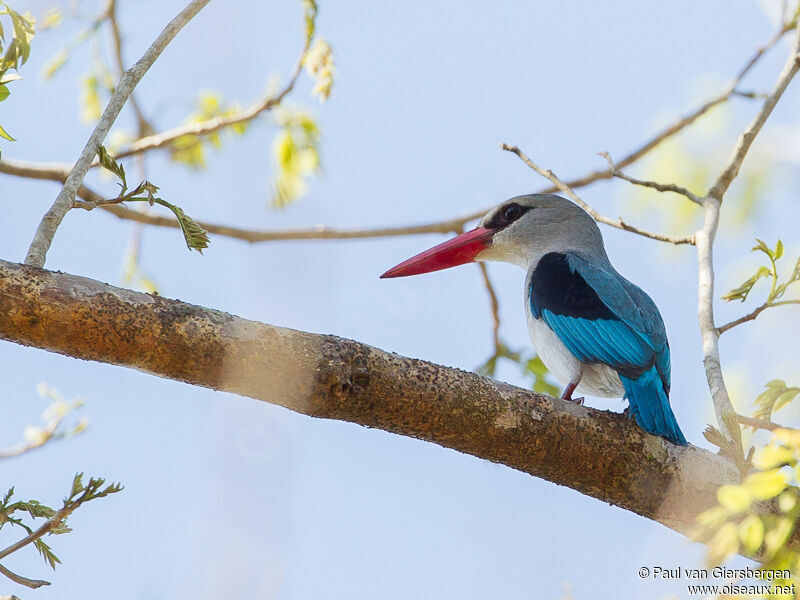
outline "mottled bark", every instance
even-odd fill
[[[716,503],[716,488],[723,483],[738,481],[738,474],[731,461],[696,447],[681,448],[645,433],[621,414],[592,409],[520,389],[471,373],[396,355],[350,340],[275,327],[187,303],[121,289],[86,278],[0,261],[0,338],[80,358],[124,366],[200,386],[229,391],[282,406],[310,416],[347,421],[421,439],[508,466],[624,508],[685,533],[698,513]]]

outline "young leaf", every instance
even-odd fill
[[[767,267],[761,266],[755,274],[738,287],[724,295],[721,298],[727,301],[738,300],[744,302],[757,281],[760,279],[771,275],[771,271]]]
[[[185,214],[181,208],[159,198],[152,198],[151,201],[166,207],[174,213],[177,219],[185,239],[188,248],[196,250],[202,254],[202,250],[208,247],[210,241],[206,230],[199,226],[192,218]]]
[[[1,137],[9,141],[17,141],[9,134],[8,134],[6,130],[1,126],[0,127],[0,137]]]
[[[56,569],[56,564],[61,564],[61,561],[57,557],[52,551],[49,545],[47,544],[40,538],[35,541],[34,545],[44,559],[46,563],[50,565],[52,569]]]
[[[757,244],[752,248],[752,252],[753,251],[759,250],[767,255],[774,260],[775,253],[769,248],[765,242],[757,238],[756,239]]]
[[[0,84],[6,84],[13,81],[22,79],[21,75],[14,73],[6,73],[0,76]]]
[[[69,498],[73,498],[83,491],[84,487],[82,483],[82,479],[83,473],[77,473],[74,477]]]
[[[103,145],[99,145],[97,151],[100,165],[107,170],[115,174],[121,180],[123,193],[127,189],[127,185],[124,167],[111,156]]]
[[[746,552],[752,554],[761,547],[764,537],[764,524],[760,517],[756,515],[750,515],[743,520],[739,525],[739,534],[740,540]]]

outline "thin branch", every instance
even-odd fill
[[[55,417],[49,420],[45,427],[40,429],[35,438],[12,447],[5,450],[0,450],[0,459],[6,459],[19,456],[25,453],[43,446],[53,440],[65,436],[63,435],[57,435],[56,432],[61,423],[67,415],[65,414]]]
[[[292,91],[301,73],[304,59],[309,47],[310,41],[308,37],[299,58],[286,85],[276,94],[269,95],[238,112],[228,116],[219,116],[201,122],[182,125],[169,130],[142,138],[134,142],[128,147],[113,153],[114,158],[119,159],[167,146],[179,138],[186,136],[201,136],[210,134],[226,127],[250,121],[262,113],[270,110],[281,103],[286,96]],[[96,160],[92,166],[99,164]]]
[[[727,438],[741,449],[741,436],[738,426],[729,427],[729,423],[735,423],[735,412],[727,391],[721,369],[719,347],[719,332],[714,323],[713,303],[714,283],[713,256],[713,244],[719,223],[721,205],[723,196],[736,176],[749,148],[791,80],[800,68],[800,23],[798,23],[795,42],[785,65],[770,96],[765,101],[756,117],[741,136],[727,166],[723,170],[702,202],[704,210],[704,222],[702,228],[695,233],[698,257],[698,320],[701,334],[706,376],[720,429]]]
[[[782,25],[770,40],[765,44],[757,49],[755,53],[742,69],[736,77],[732,88],[737,87],[739,83],[744,77],[755,65],[765,53],[775,46],[785,34],[794,29],[797,24],[796,22],[786,21],[785,14],[781,21]]]
[[[761,129],[788,85],[800,68],[800,20],[796,26],[797,32],[796,39],[791,53],[779,77],[774,89],[764,102],[761,109],[754,120],[741,136],[728,162],[709,191],[707,195],[720,201],[730,185],[737,175],[747,153]]]
[[[45,264],[46,255],[57,229],[68,211],[72,208],[73,199],[101,144],[126,101],[140,80],[173,38],[210,0],[192,0],[164,29],[138,62],[122,75],[116,89],[75,165],[72,169],[55,201],[40,223],[26,257],[26,264],[41,267]]]
[[[447,233],[485,214],[485,209],[443,222],[412,226],[389,227],[360,230],[340,230],[323,226],[281,231],[261,231],[197,222],[205,229],[212,233],[253,243],[269,241],[323,239],[351,239],[433,233]],[[689,126],[713,108],[737,94],[737,85],[767,50],[774,46],[788,29],[784,28],[755,53],[733,81],[719,94],[661,131],[648,141],[621,159],[616,165],[616,169],[621,169],[634,163],[665,141]],[[64,181],[71,170],[71,165],[64,163],[36,163],[4,159],[0,161],[0,172],[23,177],[56,181]],[[217,118],[191,126],[199,129],[190,131],[183,126],[157,135],[143,138],[121,153],[117,154],[118,158],[168,143],[162,140],[168,138],[172,141],[181,135],[210,133],[232,123]],[[120,207],[108,207],[108,211],[120,218],[155,226],[178,227],[174,221],[160,217],[152,217]],[[593,171],[582,177],[565,182],[567,186],[576,189],[613,176],[611,169]],[[275,98],[279,101],[292,89],[301,69],[302,63],[298,62],[287,87]],[[269,102],[269,98],[238,114],[250,113]],[[558,191],[557,185],[540,189],[540,194]],[[628,224],[617,222],[618,226],[625,228]],[[138,148],[137,144],[144,144],[148,148]]]
[[[613,162],[608,152],[603,152],[599,155],[605,158],[609,165],[609,169],[614,177],[627,181],[635,185],[654,189],[660,192],[672,192],[683,196],[697,204],[701,204],[700,198],[687,189],[675,184],[664,184],[652,181],[642,180],[629,176],[619,171],[617,166]]]
[[[125,70],[122,47],[122,36],[117,17],[117,0],[108,0],[107,8],[106,12],[111,31],[114,53],[120,76]],[[130,96],[129,101],[137,120],[138,130],[138,136],[143,137],[151,133],[155,130],[146,118],[137,101],[135,91]]]
[[[529,167],[552,182],[555,186],[593,217],[596,221],[649,238],[675,244],[694,244],[694,236],[676,236],[649,232],[633,226],[623,221],[621,217],[616,220],[601,214],[582,200],[569,185],[560,180],[552,171],[543,169],[534,163],[517,147],[502,143],[502,149],[515,154]]]
[[[34,542],[49,533],[65,520],[70,514],[82,504],[82,502],[77,501],[67,504],[62,508],[58,510],[43,524],[37,529],[23,538],[0,551],[0,559],[1,559],[17,551]]]
[[[800,300],[783,300],[785,301],[771,302],[766,302],[761,305],[749,313],[716,329],[719,335],[737,326],[749,321],[753,320],[766,309],[772,307],[794,304],[800,304]]]
[[[0,563],[0,573],[16,583],[32,589],[36,589],[40,587],[50,585],[50,582],[43,580],[36,580],[27,578],[19,575],[11,571],[2,565]],[[2,596],[0,600],[7,598],[18,598],[15,596]]]
[[[460,219],[427,224],[359,229],[337,228],[325,226],[275,230],[253,230],[211,223],[197,220],[198,225],[209,233],[253,243],[273,241],[366,239],[402,236],[416,234],[445,234],[455,232],[463,228]],[[120,218],[144,224],[164,227],[179,228],[178,223],[173,219],[132,210],[124,206],[102,206],[102,208]],[[84,186],[79,193],[81,197],[90,201],[104,203],[103,198]],[[89,208],[82,204],[80,208]]]
[[[503,347],[499,334],[500,321],[499,312],[499,304],[497,296],[490,278],[488,272],[485,262],[480,261],[478,264],[482,277],[483,281],[490,299],[490,306],[493,322],[493,341],[496,352],[500,352]]]
[[[779,429],[797,430],[794,428],[788,427],[775,423],[761,419],[745,416],[737,413],[736,416],[737,421],[741,424],[756,429],[760,429],[772,431]]]

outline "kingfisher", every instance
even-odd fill
[[[671,362],[669,345],[663,320],[655,303],[645,292],[618,273],[609,261],[600,230],[593,218],[574,202],[553,194],[533,194],[514,197],[489,211],[475,228],[415,256],[386,271],[380,278],[402,277],[436,271],[475,261],[501,261],[520,266],[526,271],[524,302],[529,334],[539,356],[550,372],[566,386],[561,399],[583,404],[583,398],[572,398],[575,392],[601,397],[622,397],[630,403],[626,413],[645,431],[681,446],[688,445],[669,403]]]

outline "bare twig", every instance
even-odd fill
[[[788,85],[800,68],[800,23],[798,23],[796,40],[791,53],[780,75],[773,91],[766,99],[756,117],[747,129],[740,137],[731,157],[708,193],[709,196],[720,201],[738,173],[742,163],[750,147]],[[780,33],[785,32],[783,28]]]
[[[487,210],[483,209],[448,221],[417,226],[373,229],[360,231],[336,230],[325,226],[283,231],[256,231],[205,223],[199,223],[210,232],[252,242],[303,239],[346,239],[429,233],[446,233],[454,230],[453,224],[461,226],[482,216]],[[270,108],[281,101],[292,89],[301,69],[299,61],[287,87],[274,97],[271,106],[269,98],[225,119],[219,117],[189,126],[180,127],[152,136],[140,139],[130,147],[115,155],[120,158],[151,149],[161,147],[183,135],[201,135],[214,132],[223,127],[246,120],[248,115]],[[716,106],[726,101],[735,93],[738,83],[765,51],[777,42],[779,35],[758,51],[736,78],[724,91],[664,129],[647,142],[624,157],[616,165],[616,169],[621,169],[637,161],[669,138],[683,130]],[[64,181],[71,170],[71,165],[64,163],[36,163],[4,159],[0,163],[0,172],[28,178]],[[173,221],[157,217],[150,218],[137,212],[118,207],[112,211],[117,217],[155,226],[177,227]],[[565,182],[570,188],[576,189],[613,176],[611,169],[593,171],[587,175]],[[540,189],[540,194],[558,191],[557,185]]]
[[[664,184],[652,181],[641,180],[627,175],[618,170],[618,168],[613,162],[609,153],[603,152],[598,154],[605,158],[609,165],[609,169],[614,177],[625,180],[635,185],[654,189],[660,192],[672,192],[684,196],[696,204],[701,204],[700,198],[687,189],[675,184]]]
[[[738,427],[728,427],[727,422],[735,423],[735,412],[727,392],[720,364],[719,341],[719,331],[714,324],[713,303],[714,274],[713,267],[713,243],[718,228],[722,198],[738,172],[747,152],[791,80],[800,68],[800,23],[798,23],[796,39],[787,61],[770,96],[765,100],[757,115],[739,139],[735,150],[714,184],[702,200],[704,211],[704,224],[695,234],[698,256],[698,319],[701,333],[706,375],[720,429],[729,440],[735,442],[741,447],[741,435]]]
[[[124,73],[125,70],[122,47],[122,36],[117,17],[117,0],[108,0],[106,12],[110,27],[115,58],[120,74]],[[138,136],[143,137],[152,133],[154,130],[152,126],[146,118],[137,101],[135,91],[130,96],[129,101],[137,120],[138,130]]]
[[[268,241],[324,239],[349,239],[433,233],[447,233],[484,215],[485,209],[442,222],[411,226],[376,228],[361,230],[341,230],[323,226],[281,231],[260,231],[199,222],[202,227],[212,233],[254,243]],[[721,93],[659,132],[651,139],[621,159],[615,166],[617,170],[633,164],[667,139],[680,132],[715,107],[737,94],[737,85],[768,49],[775,45],[788,29],[784,28],[755,53],[738,75]],[[119,158],[165,145],[183,135],[203,135],[244,120],[252,113],[258,114],[259,106],[266,111],[271,99],[266,99],[226,119],[217,118],[190,126],[177,128],[138,140],[135,144],[115,155]],[[65,163],[36,163],[4,159],[0,163],[0,172],[29,178],[64,181],[73,166]],[[166,218],[146,215],[120,207],[105,207],[119,218],[155,226],[178,227],[175,222]],[[611,169],[593,171],[585,176],[565,182],[567,186],[576,189],[613,176]],[[280,101],[293,87],[301,68],[299,61],[286,88],[273,98],[272,107]],[[540,189],[540,194],[558,191],[557,185]],[[630,226],[623,222],[617,221],[615,226],[630,230]],[[89,190],[81,189],[83,199],[90,195]],[[94,199],[102,197],[95,194]]]
[[[775,423],[761,419],[745,416],[737,413],[736,416],[737,421],[741,424],[756,429],[760,429],[772,431],[779,429],[787,429],[791,430],[795,428],[788,427]]]
[[[231,115],[215,117],[201,122],[183,125],[160,133],[147,136],[135,141],[128,147],[114,153],[114,157],[119,159],[170,145],[174,141],[184,136],[201,136],[210,134],[226,127],[250,121],[262,113],[270,110],[281,103],[286,96],[292,91],[301,73],[304,59],[310,44],[311,38],[307,37],[304,46],[287,83],[278,93],[269,95],[238,112]],[[95,161],[92,166],[96,166],[99,162]]]
[[[649,232],[633,226],[623,221],[621,217],[616,220],[601,214],[582,200],[569,185],[560,180],[552,171],[543,169],[534,163],[517,147],[502,143],[502,148],[517,155],[525,164],[538,173],[549,180],[561,191],[593,217],[596,221],[649,238],[675,244],[694,244],[694,236],[676,236]]]
[[[16,583],[32,589],[36,589],[40,587],[50,585],[50,582],[43,580],[36,580],[27,578],[19,575],[11,571],[2,565],[0,565],[0,573]],[[10,596],[2,596],[0,600],[7,598],[17,598],[16,596],[8,597]]]
[[[36,530],[14,543],[4,549],[0,550],[0,559],[4,558],[9,555],[34,542],[50,532],[55,528],[75,510],[81,503],[71,503],[58,510],[43,524]]]
[[[27,452],[41,447],[47,443],[64,435],[57,435],[56,431],[66,415],[64,415],[50,420],[45,427],[40,430],[35,438],[19,444],[5,450],[0,450],[0,459],[5,459],[15,457],[23,454]]]
[[[761,305],[749,313],[743,316],[717,328],[718,334],[721,334],[737,326],[754,319],[765,310],[771,307],[794,304],[796,305],[800,304],[800,300],[783,300],[785,301],[771,302],[766,302]]]
[[[72,202],[98,149],[134,88],[161,53],[175,36],[210,0],[192,0],[164,29],[138,62],[123,74],[116,89],[75,165],[68,176],[57,198],[40,223],[26,257],[26,264],[41,267],[45,264],[46,255],[58,227],[66,214],[72,207]]]
[[[477,262],[480,269],[483,281],[490,299],[490,306],[493,322],[493,340],[495,351],[499,353],[503,349],[503,345],[500,339],[499,334],[500,321],[499,312],[499,305],[497,296],[490,278],[488,272],[485,262]]]

